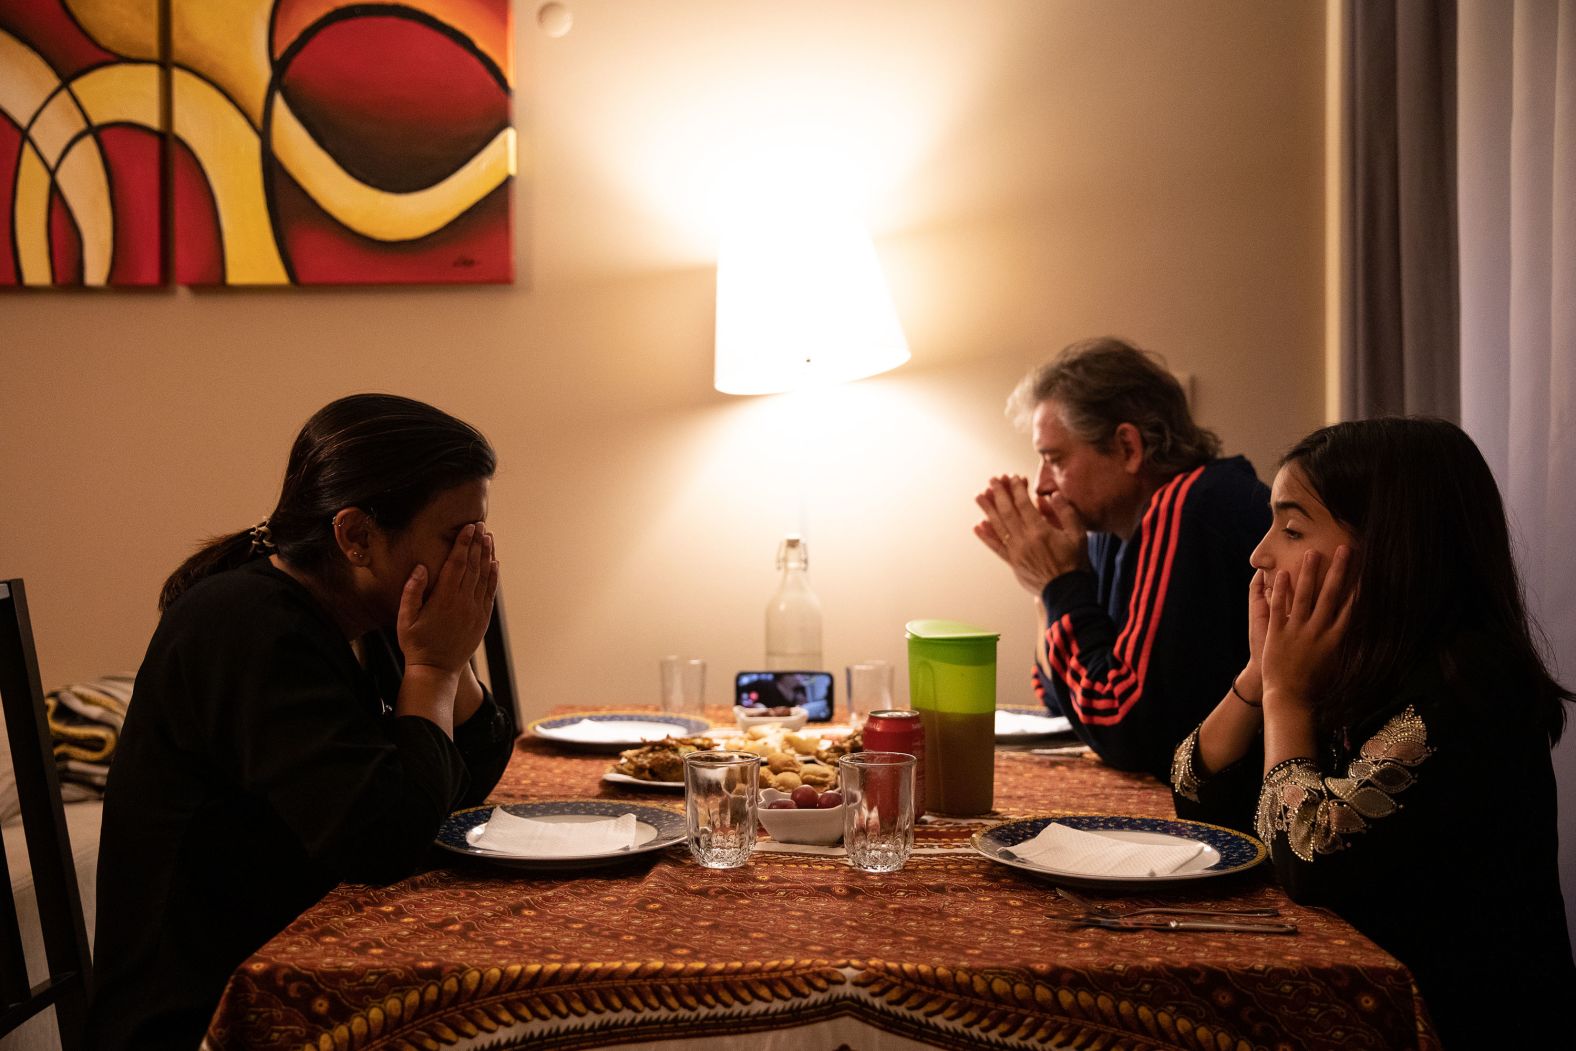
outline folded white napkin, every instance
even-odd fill
[[[1071,729],[1070,724],[1064,717],[1041,716],[998,709],[995,713],[995,733],[999,735],[1024,734],[1045,734],[1063,732]]]
[[[1201,842],[1189,842],[1175,845],[1134,843],[1052,822],[1035,837],[1003,852],[1016,858],[1056,870],[1093,876],[1148,877],[1172,874],[1202,853],[1206,846]]]
[[[638,823],[635,814],[629,813],[611,819],[582,822],[549,822],[515,816],[499,808],[494,808],[481,832],[471,843],[476,847],[521,857],[542,858],[597,855],[628,849],[635,845]]]
[[[554,733],[570,740],[588,742],[621,742],[633,739],[645,740],[659,740],[675,733],[678,728],[669,724],[631,720],[603,721],[583,719],[578,722],[557,728]]]

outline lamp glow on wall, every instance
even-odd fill
[[[714,386],[728,394],[767,394],[827,386],[873,375],[900,366],[911,356],[870,237],[853,212],[824,203],[796,208],[789,202],[757,199],[748,209],[738,209],[727,224],[719,245]]]

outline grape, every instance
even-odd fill
[[[796,804],[790,799],[775,800],[767,804],[767,809],[796,809]]]
[[[821,794],[817,804],[818,808],[828,809],[836,807],[842,804],[843,800],[839,792],[834,790],[830,790]]]
[[[800,808],[812,809],[817,807],[820,793],[813,786],[807,785],[802,785],[791,792],[792,802]]]

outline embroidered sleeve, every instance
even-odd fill
[[[1303,862],[1313,862],[1315,854],[1330,854],[1346,849],[1349,838],[1402,808],[1397,798],[1415,782],[1414,769],[1433,753],[1427,745],[1427,728],[1410,704],[1365,741],[1343,776],[1325,778],[1313,760],[1295,757],[1275,766],[1265,776],[1255,818],[1255,830],[1264,842],[1271,843],[1276,832],[1285,832],[1291,851]]]
[[[1174,791],[1180,796],[1192,802],[1199,802],[1199,787],[1200,781],[1195,766],[1195,756],[1200,729],[1196,728],[1175,749],[1171,771],[1171,781]]]

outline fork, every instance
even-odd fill
[[[1272,908],[1224,909],[1206,909],[1183,907],[1152,907],[1127,910],[1115,910],[1088,900],[1057,884],[1054,889],[1063,898],[1085,909],[1090,915],[1110,919],[1120,919],[1133,916],[1152,915],[1235,916],[1280,916],[1279,910]]]

